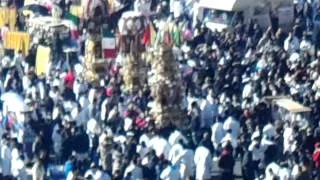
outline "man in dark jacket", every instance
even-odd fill
[[[243,179],[248,180],[254,179],[254,173],[253,168],[254,170],[252,156],[252,151],[245,151],[244,156],[242,162],[242,169]]]
[[[233,171],[235,163],[235,160],[233,156],[233,151],[230,141],[225,147],[222,152],[222,154],[218,163],[219,168],[223,169],[220,177],[221,180],[229,179],[227,180],[233,180],[234,178]]]

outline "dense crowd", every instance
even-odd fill
[[[191,179],[204,180],[216,178],[227,180],[240,176],[244,179],[278,179],[282,180],[295,179],[307,180],[320,177],[320,55],[318,50],[320,39],[319,26],[314,20],[320,9],[320,4],[316,1],[294,1],[294,24],[289,32],[277,27],[277,18],[272,15],[269,29],[262,29],[255,20],[245,25],[243,17],[239,15],[233,29],[220,32],[208,29],[203,22],[197,19],[197,0],[187,8],[176,8],[178,2],[182,7],[186,2],[181,0],[161,1],[154,0],[151,8],[157,11],[154,22],[160,19],[169,22],[175,22],[181,33],[180,38],[173,38],[175,59],[179,64],[185,90],[184,99],[187,127],[181,129],[173,126],[161,129],[156,128],[150,109],[152,98],[148,82],[137,92],[130,94],[123,91],[122,68],[118,63],[108,62],[108,71],[99,79],[99,85],[93,85],[85,80],[81,71],[88,28],[85,22],[81,25],[78,56],[71,58],[71,66],[64,65],[65,59],[62,50],[63,41],[57,35],[51,45],[53,53],[51,67],[43,77],[37,76],[35,70],[36,63],[35,44],[25,57],[20,50],[12,58],[8,55],[1,57],[0,90],[3,95],[8,93],[21,95],[29,110],[19,116],[7,108],[8,102],[2,102],[0,135],[1,133],[0,158],[2,179],[16,179],[23,180],[32,177],[33,180],[54,179],[91,179],[96,180],[119,179],[137,180],[142,179],[163,179],[168,180]],[[287,96],[311,109],[306,115],[284,112],[281,108],[267,101],[266,96]],[[62,0],[59,5],[65,12],[69,3]],[[129,0],[122,3],[133,9],[134,3]],[[241,174],[235,174],[234,167],[238,162]],[[8,31],[6,26],[1,28],[1,35]],[[108,23],[117,24],[116,19],[110,18]],[[182,12],[176,14],[177,9]]]

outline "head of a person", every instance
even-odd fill
[[[192,101],[191,108],[193,109],[198,107],[198,105],[196,101],[194,101],[193,103]]]

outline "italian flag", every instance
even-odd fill
[[[112,59],[116,58],[116,39],[114,33],[109,29],[103,29],[102,47],[103,51],[103,57],[106,58]]]

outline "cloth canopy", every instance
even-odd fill
[[[32,4],[25,6],[18,11],[22,12],[26,10],[34,12],[32,13],[37,13],[44,16],[47,15],[49,15],[49,11],[46,7],[36,4]]]
[[[302,105],[290,99],[277,99],[279,100],[275,100],[275,103],[279,106],[283,108],[284,108],[290,112],[295,113],[306,112],[310,112],[311,110],[310,108]]]
[[[250,7],[257,1],[251,0],[225,0],[222,2],[219,0],[201,0],[199,6],[203,8],[215,9],[227,11],[238,11],[246,9],[249,7]]]

